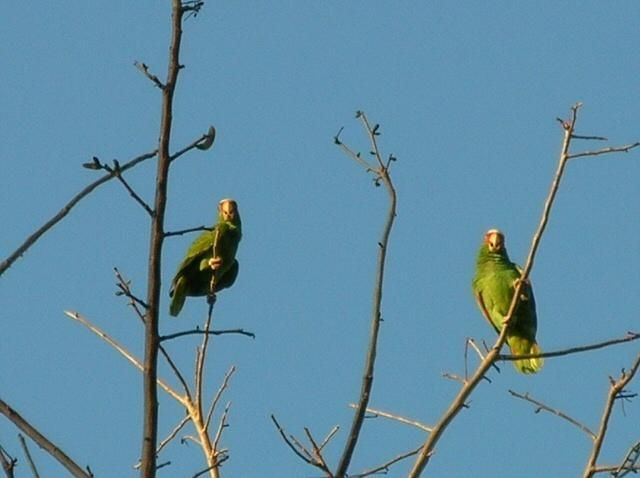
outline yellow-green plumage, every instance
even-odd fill
[[[500,231],[493,229],[487,232],[477,255],[475,275],[472,284],[474,295],[483,314],[499,334],[502,329],[504,320],[509,310],[516,284],[521,275],[521,270],[515,263],[510,262],[504,243],[504,236]],[[514,312],[507,336],[507,342],[512,355],[535,354],[542,353],[536,341],[537,321],[535,302],[533,291],[529,282],[522,285],[520,301]],[[513,361],[517,370],[526,374],[539,372],[543,365],[543,359],[538,358]]]
[[[212,231],[206,231],[196,238],[189,248],[185,257],[179,266],[175,276],[169,293],[171,298],[170,311],[171,316],[177,316],[180,312],[187,296],[205,296],[229,287],[235,282],[239,269],[239,264],[235,257],[242,234],[241,229],[241,222],[236,201],[229,199],[223,199],[218,205],[218,221]],[[214,290],[211,291],[212,280],[215,272]]]

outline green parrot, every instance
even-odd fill
[[[218,209],[218,222],[211,231],[206,231],[196,238],[189,248],[174,277],[169,294],[172,299],[170,305],[170,314],[175,317],[179,314],[184,304],[186,296],[204,296],[232,286],[236,279],[239,269],[239,264],[235,257],[241,237],[241,221],[236,201],[232,199],[224,199],[219,202]]]
[[[502,329],[504,319],[509,310],[517,282],[520,278],[522,270],[515,263],[511,262],[506,251],[504,234],[496,229],[490,229],[485,235],[477,256],[475,274],[472,284],[473,292],[479,307],[484,316],[499,334]],[[520,300],[514,312],[507,338],[507,343],[513,355],[542,353],[535,339],[537,327],[537,320],[534,295],[530,284],[527,280],[522,286]],[[539,358],[515,360],[514,365],[519,372],[526,374],[539,372],[543,365],[543,359]]]

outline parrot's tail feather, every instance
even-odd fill
[[[517,337],[511,337],[509,341],[508,340],[512,355],[535,354],[540,354],[542,352],[539,346],[535,341],[532,343],[528,340]],[[526,358],[528,359],[514,360],[514,365],[518,371],[524,374],[529,374],[536,373],[543,367],[544,363],[543,358]]]
[[[177,317],[181,310],[184,304],[186,296],[185,291],[185,281],[181,276],[175,283],[170,292],[170,296],[172,299],[170,305],[170,316]]]

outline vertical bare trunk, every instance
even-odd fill
[[[180,66],[179,61],[179,51],[182,32],[181,25],[183,10],[180,0],[174,0],[172,15],[172,35],[169,56],[167,79],[162,91],[162,107],[156,179],[156,189],[151,227],[148,272],[148,287],[147,302],[149,306],[145,319],[144,381],[143,385],[144,411],[142,455],[140,476],[146,478],[154,478],[156,469],[156,452],[158,411],[157,382],[157,363],[159,340],[158,328],[161,281],[161,260],[164,235],[164,220],[167,196],[167,185],[170,161],[170,138],[172,122],[172,108],[174,91]]]

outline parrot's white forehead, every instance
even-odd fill
[[[234,199],[230,198],[224,198],[219,201],[219,205],[221,205],[229,202],[233,203],[237,203],[236,202]]]
[[[492,235],[496,234],[504,236],[504,234],[498,229],[494,228],[489,230],[486,232],[486,235]]]

